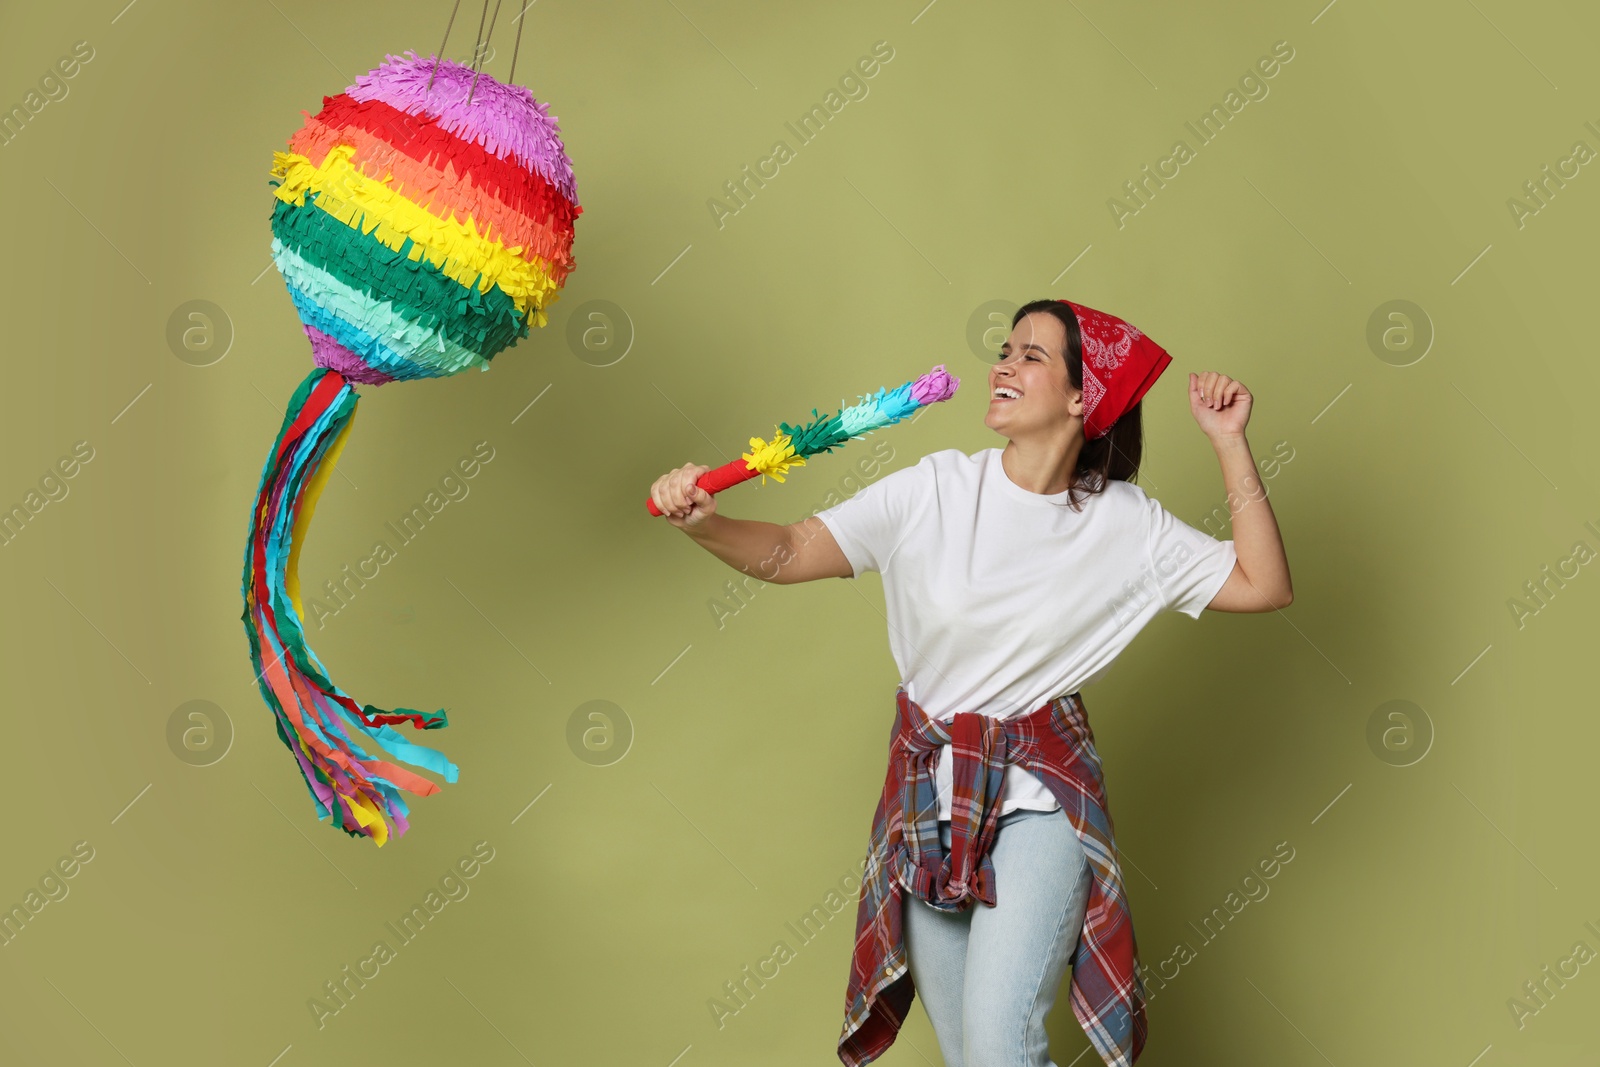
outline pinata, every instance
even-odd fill
[[[947,373],[942,363],[929,372],[892,390],[880,388],[875,395],[863,396],[859,403],[828,416],[819,416],[816,408],[811,409],[814,421],[799,427],[780,422],[770,443],[758,437],[750,438],[750,452],[700,476],[695,485],[712,494],[758,476],[783,482],[790,467],[805,465],[806,458],[832,449],[872,431],[905,420],[927,405],[949,399],[959,386],[959,379]],[[656,516],[662,515],[653,498],[647,500],[647,511]]]
[[[438,783],[368,752],[365,741],[384,748],[395,760],[457,781],[459,769],[439,752],[409,741],[392,727],[403,722],[427,731],[447,726],[446,711],[389,710],[357,702],[335,685],[306,640],[297,568],[300,550],[317,501],[349,436],[358,398],[355,386],[453,375],[474,367],[487,371],[495,355],[547,321],[545,312],[573,267],[574,220],[582,212],[557,121],[529,90],[449,59],[394,55],[322,105],[275,156],[271,252],[310,341],[315,368],[295,390],[261,476],[244,559],[243,616],[260,693],[276,716],[278,735],[296,758],[317,811],[353,837],[368,837],[380,846],[409,827],[401,789],[421,797],[439,792]]]

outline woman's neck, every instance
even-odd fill
[[[1001,460],[1004,471],[1013,483],[1030,492],[1049,496],[1072,488],[1077,460],[1083,446],[1083,440],[1064,434],[1046,439],[1011,439],[1002,451]]]

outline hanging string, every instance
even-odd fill
[[[480,15],[480,23],[475,39],[471,64],[474,70],[474,78],[469,88],[467,103],[471,103],[478,77],[481,73],[502,0],[497,0],[492,15],[488,9],[488,0],[484,0],[484,7]],[[425,91],[430,91],[460,7],[461,0],[455,0]],[[515,70],[520,50],[520,41],[526,13],[533,3],[525,3],[516,19],[517,31],[514,39],[513,52],[507,83],[514,83]],[[486,20],[488,24],[488,35],[483,34]]]
[[[482,32],[488,12],[488,0],[484,0],[484,8],[480,15],[480,24],[475,39],[473,52],[470,62],[471,67],[476,71],[482,51]]]
[[[501,0],[496,0],[494,13],[489,22],[488,32],[483,41],[483,49],[486,53],[489,47],[489,41],[492,36],[494,26],[498,16],[498,12],[501,5]],[[470,104],[481,69],[474,72],[474,77],[470,87],[467,103]],[[487,0],[485,0],[485,6],[487,9]]]
[[[524,5],[516,20],[517,28],[510,70],[507,80],[507,84],[514,84],[514,75],[522,30],[525,20],[524,16],[532,3]]]
[[[438,68],[439,61],[444,51],[457,13],[460,5],[460,0],[456,1],[446,28],[445,34],[438,51],[425,91],[431,92],[431,87]]]

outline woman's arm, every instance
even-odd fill
[[[853,570],[826,524],[814,516],[791,525],[781,525],[755,520],[740,520],[712,514],[696,525],[684,527],[684,531],[699,544],[731,566],[773,584],[790,584],[830,577],[852,578]]]
[[[693,483],[710,468],[693,463],[659,477],[651,489],[652,498],[668,522],[682,530],[701,546],[735,569],[775,584],[791,584],[828,577],[853,577],[853,569],[825,523],[814,516],[793,524],[782,525],[756,520],[741,520],[716,514],[716,497]]]
[[[1211,442],[1219,460],[1232,519],[1233,539],[1239,562],[1207,608],[1226,612],[1262,612],[1288,607],[1293,601],[1292,585],[1282,537],[1244,432],[1253,398],[1242,383],[1212,371],[1202,375],[1190,374],[1191,412]]]

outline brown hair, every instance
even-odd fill
[[[1109,480],[1135,482],[1142,457],[1143,436],[1142,431],[1141,402],[1133,405],[1116,421],[1108,434],[1095,440],[1086,440],[1077,458],[1068,500],[1074,510],[1081,510],[1081,497],[1077,494],[1096,495],[1103,492]],[[1062,322],[1067,337],[1066,360],[1069,381],[1074,388],[1082,390],[1082,337],[1076,316],[1069,306],[1055,299],[1040,299],[1024,304],[1015,312],[1012,322],[1013,328],[1027,314],[1040,312],[1052,315]]]

